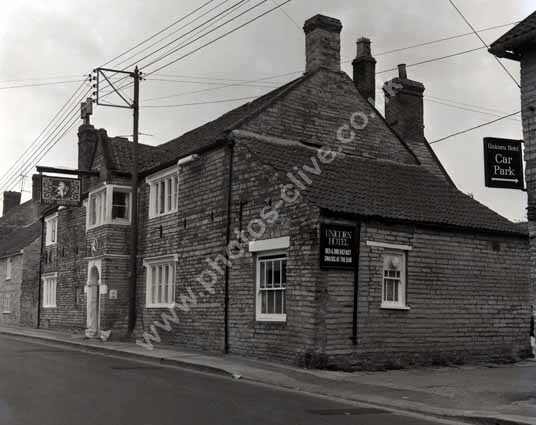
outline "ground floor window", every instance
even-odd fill
[[[2,312],[5,313],[11,313],[11,294],[7,293],[8,294],[3,294],[2,299]]]
[[[143,262],[146,268],[146,307],[151,308],[170,307],[174,305],[175,299],[175,285],[176,263],[177,259],[176,256],[168,256],[159,258],[147,259]]]
[[[56,307],[56,300],[57,278],[57,274],[51,275],[45,275],[42,277],[43,285],[43,300],[42,304],[44,308],[52,308]]]
[[[404,252],[386,251],[383,256],[383,271],[382,294],[382,307],[387,308],[400,308],[406,307],[406,285],[405,281],[406,267],[406,260]]]
[[[287,257],[286,253],[268,253],[257,256],[257,320],[262,321],[286,321],[286,297],[287,275]]]

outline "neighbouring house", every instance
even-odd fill
[[[309,366],[351,369],[526,358],[530,354],[529,319],[528,237],[522,229],[457,189],[424,137],[423,84],[409,79],[405,67],[400,65],[398,76],[384,85],[386,97],[385,119],[375,107],[375,63],[368,38],[358,39],[353,79],[340,70],[340,20],[319,15],[306,21],[306,70],[303,76],[163,145],[139,147],[139,206],[135,336],[148,345],[158,342],[214,352],[223,352]],[[86,122],[79,129],[79,169],[83,174],[83,203],[80,207],[50,208],[44,212],[45,238],[42,267],[40,327],[84,332],[91,337],[110,330],[113,336],[125,336],[129,319],[129,255],[131,251],[132,189],[129,176],[133,159],[131,141],[111,137]],[[178,318],[161,327],[152,326],[171,310]],[[38,198],[39,184],[33,193]]]
[[[3,192],[3,215],[0,219],[0,325],[17,325],[35,327],[37,322],[39,287],[39,273],[41,245],[41,224],[38,218],[38,212],[37,205],[31,201],[20,204],[21,192]]]
[[[530,237],[530,275],[532,293],[531,297],[534,318],[536,315],[536,11],[490,45],[489,52],[496,56],[520,62],[521,68],[521,91],[522,121],[525,146],[525,158],[526,164],[525,175],[528,199],[528,230]]]

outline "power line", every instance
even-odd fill
[[[227,16],[236,8],[243,4],[249,3],[252,0],[240,0],[221,12],[205,21],[201,24],[191,30],[187,33],[183,34],[171,41],[139,59],[129,65],[125,66],[122,70],[125,70],[134,65],[152,56],[165,48],[170,46],[185,37],[200,29],[210,28],[214,23]],[[204,34],[200,37],[192,42],[182,44],[174,50],[166,52],[163,56],[154,61],[142,66],[140,64],[140,69],[150,65],[159,60],[183,48],[216,30],[240,16],[240,14],[222,25]],[[205,15],[206,13],[199,16],[195,19],[179,29],[178,31],[188,26]],[[112,82],[116,84],[126,79],[128,77],[122,77]],[[210,12],[228,1],[226,0],[209,11]],[[149,48],[157,44],[161,41],[168,37],[165,37],[148,47]],[[101,95],[104,97],[114,92],[111,92]],[[142,52],[140,52],[130,57],[133,58]],[[191,40],[192,37],[188,37],[186,41]],[[131,85],[128,85],[123,87],[126,88]],[[126,61],[123,61],[118,64],[124,63]]]
[[[500,115],[492,112],[488,112],[476,109],[472,109],[467,107],[464,107],[447,103],[435,100],[430,99],[425,96],[424,99],[425,101],[441,105],[460,110],[465,111],[477,113],[486,115],[498,117],[503,117]],[[508,119],[520,122],[520,120],[515,118],[508,118]]]
[[[78,94],[83,87],[87,79],[75,90],[75,91],[67,100],[53,117],[44,128],[37,137],[23,152],[15,161],[9,169],[0,178],[0,185],[16,165],[19,161],[23,160],[24,156],[33,149],[39,140],[47,131],[58,117],[63,111],[71,102]]]
[[[90,88],[75,102],[70,110],[65,114],[63,116],[50,133],[40,143],[40,144],[30,155],[11,175],[4,184],[8,191],[12,185],[14,180],[16,181],[17,177],[21,172],[24,173],[33,167],[43,156],[43,151],[52,143],[53,143],[58,131],[62,131],[66,126],[65,122],[74,119],[72,118],[78,119],[78,112],[79,102],[85,99],[92,89]],[[31,164],[26,166],[25,162]],[[48,152],[49,148],[45,153]]]
[[[267,2],[269,0],[261,0],[260,2],[249,8],[218,26],[205,33],[191,41],[176,48],[168,52],[164,55],[143,66],[143,68],[150,66],[159,61],[171,55],[204,37],[214,32],[223,27],[229,23],[235,20]],[[224,35],[218,39],[222,38],[227,35],[241,28],[241,26],[236,28],[232,31]],[[235,6],[243,3],[246,0],[240,0]],[[159,68],[147,75],[149,75],[156,72],[163,68]],[[199,47],[199,49],[207,46],[209,44]],[[159,48],[155,53],[160,50]],[[181,60],[180,58],[175,61]],[[275,8],[271,10],[275,10]]]
[[[37,83],[20,85],[10,86],[0,87],[0,90],[12,89],[21,88],[31,87],[44,86],[57,85],[73,83],[82,82],[86,80],[67,80],[65,81],[52,82],[44,83]]]
[[[280,10],[294,25],[303,36],[303,32],[302,29],[298,23],[283,9],[285,8],[281,8]],[[276,6],[280,6],[279,5],[276,1],[277,0],[272,0],[272,1]]]
[[[161,30],[129,49],[113,58],[101,65],[103,67],[118,59],[127,54],[146,43],[176,25],[205,7],[206,6],[215,1],[216,0],[209,0],[196,9],[179,19],[175,21]]]
[[[462,55],[485,49],[485,47],[477,47],[479,48],[475,48],[443,56],[422,61],[410,64],[407,64],[406,67],[412,67],[430,63]],[[376,73],[376,74],[380,74],[395,71],[399,68],[392,68],[385,70],[377,72]]]
[[[192,106],[212,104],[225,103],[237,101],[248,100],[257,98],[260,96],[249,96],[247,97],[236,98],[230,99],[225,99],[213,101],[206,101],[187,103],[180,104],[164,105],[154,105],[142,106],[141,108],[147,109],[148,108],[170,108],[179,107]]]
[[[517,112],[506,115],[496,119],[465,130],[457,132],[431,142],[429,142],[429,144],[433,144],[438,143],[456,136],[467,133],[474,130],[490,125],[521,113],[521,111],[517,111]]]
[[[286,4],[290,3],[293,0],[287,0],[278,6],[274,7],[250,20],[240,25],[218,37],[210,41],[190,52],[166,64],[165,64],[149,73],[146,75],[151,75],[189,56],[206,47],[239,30],[265,16],[281,7]],[[258,5],[265,3],[268,0],[264,0]]]
[[[80,77],[85,75],[86,74],[78,73],[80,74],[63,75],[52,77],[32,77],[24,78],[12,79],[8,79],[0,80],[0,83],[23,82],[30,81],[41,81],[52,80],[63,79]]]
[[[403,51],[426,46],[464,37],[471,35],[473,35],[473,32],[469,32],[467,33],[459,34],[438,39],[426,42],[424,42],[404,47],[382,52],[374,54],[377,57],[382,56]],[[480,32],[485,32],[506,27],[516,25],[521,21],[516,21],[508,23],[489,27],[477,30]],[[350,62],[350,60],[346,62]]]
[[[465,22],[473,32],[479,39],[487,50],[489,48],[488,44],[484,40],[461,11],[456,5],[453,0],[448,0],[450,3]],[[521,85],[518,82],[506,67],[499,59],[497,56],[493,55],[493,56],[497,62],[501,67],[517,86],[521,89]]]

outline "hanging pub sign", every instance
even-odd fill
[[[64,178],[60,177],[42,176],[42,184],[41,199],[44,204],[54,204],[62,206],[75,206],[80,205],[81,199],[81,183],[80,179]]]
[[[522,148],[522,141],[516,140],[489,137],[484,139],[484,155],[485,177],[485,186],[492,188],[517,189],[523,190],[524,186]]]
[[[351,226],[346,226],[326,224],[321,224],[320,252],[320,264],[321,268],[332,268],[353,269],[355,265],[355,228]]]

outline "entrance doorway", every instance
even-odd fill
[[[87,315],[86,336],[91,338],[94,337],[98,337],[100,332],[100,305],[99,301],[100,297],[100,278],[101,274],[99,265],[90,263],[88,266],[87,297]]]

